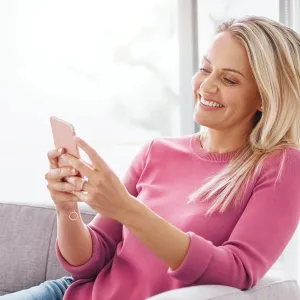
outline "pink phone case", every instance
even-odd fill
[[[79,148],[74,140],[74,138],[76,135],[74,127],[72,124],[65,121],[54,116],[50,116],[50,120],[55,148],[59,148],[61,147],[65,148],[65,153],[68,153],[78,158],[80,158]],[[65,161],[59,157],[58,162],[58,166],[60,167],[71,166]],[[79,175],[82,177],[81,173]]]

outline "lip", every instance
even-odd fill
[[[207,98],[202,98],[206,101],[213,102],[219,104],[223,105],[223,104],[218,102],[213,99]]]
[[[223,105],[222,103],[218,102],[213,99],[209,98],[200,97],[200,101],[201,99],[201,98],[206,101],[213,102],[218,104]]]
[[[199,100],[204,99],[204,100],[212,102],[223,105],[225,106],[225,105],[211,98],[204,98],[198,91]]]
[[[204,110],[211,111],[223,110],[221,109],[224,108],[225,108],[225,106],[221,107],[222,108],[218,107],[214,107],[206,106],[199,100],[200,107]]]

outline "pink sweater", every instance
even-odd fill
[[[210,284],[232,286],[242,290],[251,288],[263,277],[279,257],[292,237],[298,225],[300,209],[300,151],[291,148],[286,151],[286,160],[283,167],[281,179],[273,186],[277,177],[282,154],[273,156],[265,162],[259,175],[249,183],[242,206],[222,214],[207,217],[203,216],[209,205],[198,202],[186,206],[187,196],[201,185],[202,180],[217,173],[228,164],[235,152],[221,153],[207,153],[200,145],[197,133],[187,136],[158,138],[146,144],[135,157],[123,181],[129,192],[166,220],[188,234],[190,238],[190,245],[184,260],[177,270],[173,271],[159,259],[132,233],[123,225],[111,219],[105,218],[98,214],[87,226],[91,234],[93,246],[92,256],[85,264],[78,266],[70,265],[62,256],[56,240],[56,252],[61,265],[77,280],[68,288],[64,296],[64,300],[142,300],[165,291],[189,286]]]

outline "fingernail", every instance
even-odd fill
[[[74,169],[73,168],[71,172],[73,173],[71,174],[76,174],[76,170]]]
[[[58,153],[62,153],[63,152],[63,148],[59,148],[58,151]]]

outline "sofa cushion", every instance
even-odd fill
[[[300,293],[298,283],[296,279],[280,270],[273,269],[271,268],[263,278],[258,282],[256,286],[244,292],[249,294],[251,300],[262,300],[260,299],[267,300],[276,300],[289,299],[293,300],[300,299]]]
[[[210,300],[208,299],[215,300],[248,300],[250,299],[249,295],[242,292],[241,290],[231,287],[219,285],[201,285],[195,286],[177,289],[176,289],[153,296],[145,300]]]
[[[253,288],[243,291],[235,288],[219,285],[204,285],[172,290],[149,298],[146,300],[221,300],[293,300],[300,299],[299,287],[296,279],[279,270],[270,269],[267,273]]]
[[[32,205],[0,203],[0,224],[1,228],[0,233],[0,295],[17,291],[35,286],[47,280],[56,279],[65,276],[69,276],[59,263],[55,251],[55,241],[57,236],[56,217],[56,212],[54,207],[37,206]],[[89,223],[95,215],[95,213],[89,212],[81,212],[84,223]]]

